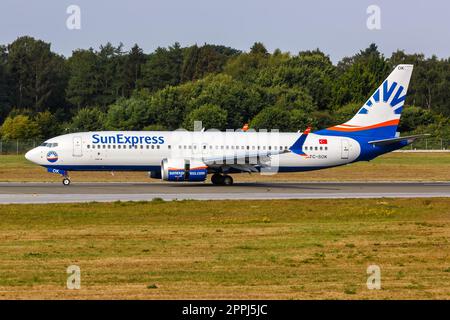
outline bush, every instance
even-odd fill
[[[205,104],[196,109],[193,110],[189,113],[184,122],[184,128],[188,130],[194,130],[194,121],[202,121],[202,127],[209,129],[218,129],[222,130],[226,129],[227,119],[227,112],[218,106],[211,104]]]

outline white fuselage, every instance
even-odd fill
[[[47,140],[44,144],[28,152],[26,156],[30,161],[48,168],[58,168],[69,171],[80,170],[102,171],[107,170],[115,171],[126,170],[151,171],[159,168],[163,159],[203,159],[222,158],[226,159],[223,163],[217,162],[221,166],[232,166],[241,163],[234,158],[244,154],[281,153],[274,155],[270,155],[270,165],[277,168],[281,171],[300,171],[311,170],[342,165],[355,161],[361,153],[360,144],[354,139],[347,137],[316,135],[309,133],[303,145],[304,156],[294,153],[288,150],[300,137],[301,133],[255,132],[230,132],[144,131],[104,131],[67,134]]]

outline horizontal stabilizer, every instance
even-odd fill
[[[369,141],[368,143],[371,144],[378,146],[383,146],[393,144],[398,142],[405,141],[409,144],[413,142],[417,139],[424,138],[430,136],[430,134],[419,134],[421,135],[416,135],[400,137],[387,139]]]

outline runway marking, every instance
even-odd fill
[[[271,200],[294,199],[342,199],[361,198],[365,199],[372,198],[417,198],[440,197],[450,197],[450,193],[353,193],[349,194],[345,193],[304,193],[300,194],[260,193],[247,194],[237,193],[220,193],[216,194],[93,194],[15,194],[0,194],[0,204],[32,204],[55,203],[73,203],[96,202],[133,201],[150,201],[155,198],[160,198],[166,201],[187,200]]]

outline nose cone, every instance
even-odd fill
[[[37,158],[38,153],[35,147],[34,149],[33,149],[29,151],[25,154],[25,158],[30,161],[36,163],[38,159]]]

